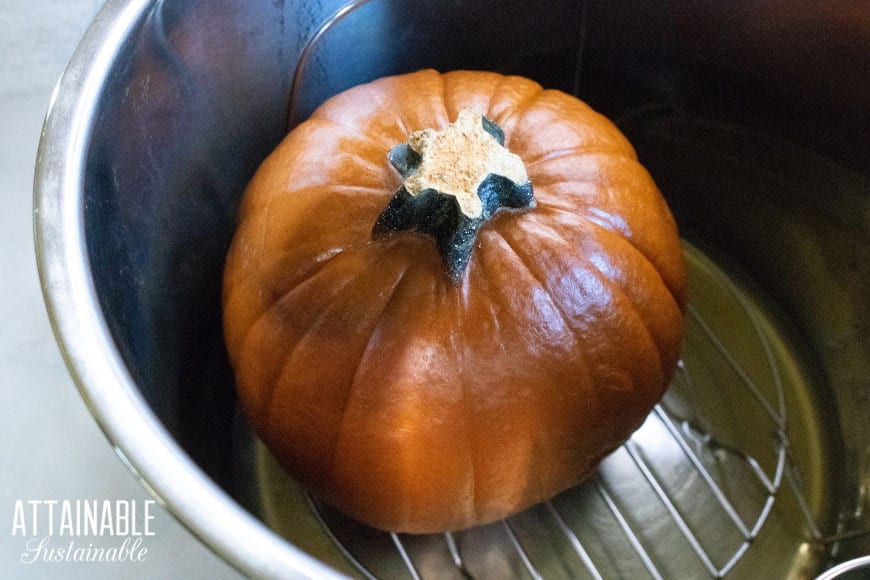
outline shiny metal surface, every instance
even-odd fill
[[[241,570],[254,576],[327,577],[335,571],[359,573],[334,540],[351,530],[357,559],[391,553],[386,576],[417,573],[419,550],[398,536],[370,537],[348,523],[326,530],[292,482],[275,474],[239,419],[220,329],[220,275],[241,191],[257,165],[290,126],[333,93],[378,76],[421,68],[481,68],[528,75],[548,86],[572,90],[621,124],[673,207],[682,231],[739,280],[751,281],[759,312],[776,320],[769,337],[790,336],[781,371],[801,378],[779,398],[751,394],[732,399],[719,392],[692,400],[714,424],[740,425],[739,414],[755,408],[746,423],[770,428],[721,431],[698,453],[732,510],[727,509],[702,475],[695,475],[671,510],[631,453],[627,458],[652,494],[648,504],[609,509],[633,498],[633,491],[607,487],[592,500],[610,520],[613,544],[574,540],[583,508],[543,510],[487,532],[483,547],[510,545],[514,557],[485,560],[484,572],[534,577],[541,562],[565,570],[536,534],[562,533],[577,569],[607,577],[600,554],[622,575],[680,576],[682,562],[699,574],[751,577],[754,564],[776,566],[770,574],[798,577],[832,562],[869,553],[868,510],[870,363],[870,199],[866,161],[867,91],[851,75],[870,59],[870,27],[845,2],[802,10],[782,28],[759,28],[741,38],[739,22],[776,22],[777,13],[699,3],[645,7],[643,3],[548,2],[544,5],[488,0],[456,4],[378,0],[364,3],[318,36],[341,2],[212,0],[162,1],[109,1],[87,34],[60,83],[45,128],[37,170],[37,239],[44,294],[70,369],[101,426],[139,476],[192,531]],[[743,356],[752,362],[762,351],[713,290],[696,295]],[[767,481],[758,496],[712,469],[704,453],[741,471],[755,459]],[[711,508],[729,531],[719,543],[709,541],[691,521]],[[462,535],[444,539],[438,562],[471,566]],[[664,529],[637,524],[649,505],[658,505],[673,523]],[[792,46],[796,29],[840,32],[810,46]],[[726,361],[699,365],[690,376],[733,374]],[[679,487],[681,470],[704,473],[686,457],[663,480]],[[766,372],[754,362],[732,380],[755,383]],[[669,395],[668,417],[688,420],[685,405]],[[296,88],[290,87],[301,53],[313,37]],[[674,560],[659,553],[677,547],[683,555]],[[795,67],[795,55],[816,64]],[[696,439],[712,429],[687,430]],[[673,512],[690,515],[683,526]],[[771,496],[777,509],[764,512]]]
[[[53,335],[41,293],[33,241],[33,183],[38,144],[45,115],[55,85],[65,65],[102,2],[98,0],[33,0],[26,2],[0,2],[0,132],[0,198],[3,209],[0,213],[0,297],[0,499],[0,556],[0,578],[19,580],[116,580],[121,573],[126,580],[207,577],[213,580],[241,580],[242,576],[191,535],[162,507],[151,505],[153,535],[144,538],[145,560],[119,568],[105,562],[63,562],[22,559],[30,539],[12,527],[14,509],[19,500],[75,500],[122,500],[142,507],[152,498],[119,460],[76,390]],[[113,539],[105,536],[98,538],[67,538],[65,544],[93,541],[93,546],[111,546]],[[62,539],[55,534],[49,545],[59,545]],[[51,523],[41,520],[40,533]]]
[[[170,173],[159,166],[157,155],[179,155],[170,146],[168,125],[183,120],[169,115],[173,104],[195,121],[190,98],[180,99],[184,87],[174,78],[171,90],[160,75],[173,65],[164,53],[144,57],[130,47],[159,47],[165,15],[163,2],[109,2],[101,11],[73,57],[58,86],[46,122],[36,170],[36,226],[40,274],[51,318],[68,364],[92,412],[125,461],[186,526],[239,569],[254,576],[327,578],[335,575],[326,566],[278,539],[215,484],[220,475],[207,476],[169,432],[182,424],[181,394],[172,390],[187,387],[166,371],[173,361],[193,364],[195,358],[165,334],[147,336],[153,322],[138,315],[137,309],[156,307],[147,294],[152,291],[180,289],[172,276],[188,274],[177,261],[157,263],[172,252],[156,253],[153,246],[138,246],[145,253],[129,252],[124,230],[131,222],[115,221],[95,229],[93,212],[117,207],[111,199],[119,190],[131,195],[119,203],[126,218],[140,224],[153,217],[145,241],[170,240],[154,208],[128,205],[152,201],[146,196],[157,189],[170,199],[185,202],[176,194],[185,187],[162,189]],[[156,344],[169,350],[169,358],[157,366],[153,357],[137,369],[130,352],[140,353]],[[122,321],[133,325],[127,329],[146,343],[121,343],[117,330]],[[112,116],[111,109],[121,101],[125,115],[139,123],[136,129]],[[212,237],[204,223],[182,225],[180,220],[174,223],[195,235]],[[200,444],[215,445],[225,430],[218,425]],[[100,158],[100,153],[121,155],[127,165],[113,165]],[[106,149],[105,137],[120,134],[132,137]],[[163,308],[179,307],[177,295],[159,299]],[[115,276],[132,283],[147,295],[118,286]],[[123,264],[118,266],[99,261],[102,251]],[[206,56],[201,45],[192,46],[199,58]],[[143,378],[152,372],[158,376],[149,384]],[[208,421],[215,419],[197,411],[193,414]],[[186,142],[187,151],[203,143]],[[185,165],[195,166],[195,160],[186,158]],[[175,125],[186,132],[190,127]]]

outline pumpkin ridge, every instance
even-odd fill
[[[445,73],[442,75],[445,86],[445,105],[448,111],[448,117],[455,117],[461,109],[465,107],[460,99],[456,99],[456,88],[447,89],[447,85],[457,78],[462,81],[465,76],[469,74],[469,71],[463,70],[457,70]],[[499,75],[498,83],[492,84],[492,90],[487,94],[485,99],[487,112],[491,110],[490,105],[497,89],[503,81],[503,75]],[[491,73],[489,74],[497,75],[497,73]],[[449,105],[451,102],[455,107]],[[478,90],[478,94],[482,91]]]
[[[321,260],[317,260],[307,263],[307,267],[302,273],[295,276],[287,283],[287,287],[282,287],[275,289],[271,292],[272,299],[264,307],[261,315],[266,314],[270,310],[275,307],[290,294],[297,290],[302,285],[317,277],[327,267],[335,260],[344,255],[346,251],[354,249],[363,244],[355,244],[347,248],[340,249]],[[281,264],[282,260],[276,260],[275,264]],[[258,316],[254,323],[258,321]]]
[[[507,238],[503,233],[498,232],[516,258],[546,295],[562,319],[566,329],[570,332],[578,346],[576,350],[588,381],[594,385],[596,381],[590,360],[586,350],[587,345],[571,322],[563,307],[550,291],[548,287],[524,255],[516,250],[512,241]],[[523,497],[527,498],[526,504],[537,504],[544,500],[547,494],[541,495],[540,470],[532,468],[533,463],[529,463],[529,473],[525,476],[525,485],[523,489]],[[559,488],[556,493],[560,493],[574,484]],[[590,461],[589,455],[584,455],[586,466]],[[533,497],[532,502],[527,501],[529,497]],[[534,490],[534,494],[530,494],[529,489]],[[538,481],[538,485],[534,485],[534,481]]]
[[[628,306],[630,311],[643,329],[645,335],[652,347],[658,358],[658,374],[659,382],[663,382],[665,374],[664,365],[664,354],[662,348],[654,337],[650,329],[644,316],[641,314],[633,300],[628,296],[621,286],[608,279],[598,266],[589,261],[591,267],[590,271],[602,282],[610,286],[611,290],[619,297],[622,304]]]
[[[517,126],[521,127],[523,141],[529,145],[530,150],[541,152],[547,151],[550,146],[560,143],[562,147],[577,145],[587,146],[590,150],[597,149],[609,150],[613,148],[620,149],[626,154],[636,156],[636,152],[627,139],[609,119],[594,110],[587,104],[560,90],[547,89],[539,93],[533,106],[522,107],[522,117]],[[534,117],[529,117],[530,113],[535,113]]]
[[[380,185],[355,185],[348,183],[332,183],[329,196],[344,196],[353,197],[346,192],[384,196],[390,193],[387,189]],[[298,195],[305,194],[306,190],[311,189],[320,190],[325,186],[319,185],[305,187],[300,189],[288,189],[286,192],[287,195]]]
[[[548,299],[560,316],[566,329],[571,333],[577,345],[585,345],[585,341],[581,339],[566,313],[562,305],[555,300],[546,284],[542,281],[538,274],[533,270],[529,263],[506,237],[503,232],[493,229],[492,231],[502,239],[510,253],[528,274],[530,279],[539,287],[543,290]],[[577,348],[582,360],[581,361],[588,377],[593,377],[592,368],[584,348]]]
[[[536,83],[536,91],[525,96],[523,100],[515,102],[511,107],[508,114],[498,119],[493,117],[489,117],[499,125],[505,132],[504,146],[508,148],[514,131],[505,128],[513,119],[519,119],[514,125],[520,124],[524,115],[527,111],[538,99],[545,91],[540,85]],[[498,96],[503,85],[509,82],[514,82],[514,78],[509,76],[505,76],[494,92],[493,97]],[[517,149],[516,153],[521,157],[524,157],[523,151]],[[491,100],[489,110],[491,111],[493,104]]]
[[[576,344],[582,344],[577,334],[568,322],[564,312],[553,301],[547,289],[531,271],[527,263],[516,251],[508,240],[495,228],[490,228],[491,234],[485,236],[484,240],[490,235],[499,239],[503,242],[503,250],[513,255],[514,261],[522,268],[538,287],[542,289],[561,318],[565,327]],[[481,272],[479,279],[482,286],[481,292],[485,297],[491,321],[495,330],[493,333],[494,337],[501,335],[501,320],[494,305],[501,302],[497,294],[493,297],[490,279],[486,272],[484,261],[480,260],[476,263]],[[531,474],[535,472],[530,461],[527,467],[528,473],[523,479],[523,488],[517,496],[523,498],[523,505],[528,505],[529,489],[533,480]],[[592,377],[584,350],[579,348],[583,373],[587,377]],[[475,505],[475,514],[483,518],[486,514]],[[476,497],[482,496],[478,491]],[[483,521],[489,521],[490,517]],[[484,250],[483,246],[480,250]]]
[[[656,261],[643,251],[640,246],[628,237],[620,232],[615,231],[592,219],[587,219],[586,222],[592,225],[593,228],[615,239],[620,240],[633,250],[648,263],[652,266],[653,271],[657,274],[662,286],[666,289],[669,296],[679,311],[682,312],[684,307],[681,301],[677,296],[662,274],[662,269]]]
[[[443,115],[443,119],[449,124],[451,119],[447,104],[448,103],[447,94],[447,89],[446,84],[444,79],[444,75],[439,74],[438,76],[440,89],[440,102],[442,110]]]
[[[380,115],[389,114],[398,129],[403,134],[395,136],[395,140],[385,145],[389,148],[403,137],[411,133],[407,122],[390,102],[396,97],[391,94],[401,87],[403,82],[407,82],[408,78],[401,77],[418,77],[414,82],[426,82],[426,79],[420,81],[419,77],[440,73],[432,69],[424,69],[408,75],[398,75],[379,78],[364,84],[348,89],[346,93],[354,92],[364,100],[374,102],[373,112]],[[326,109],[326,113],[331,113],[332,105],[337,107],[348,106],[344,103],[336,104],[328,100],[320,107]],[[318,108],[312,116],[322,113]],[[367,140],[373,140],[367,136]]]
[[[586,219],[587,223],[592,224],[592,227],[615,239],[620,240],[639,254],[646,262],[650,264],[653,270],[657,274],[662,285],[667,291],[669,296],[678,310],[682,312],[684,307],[680,300],[675,293],[662,274],[662,270],[656,262],[641,249],[641,247],[628,237],[620,232],[611,230],[598,222],[591,219]]]
[[[673,292],[662,274],[661,270],[653,259],[648,256],[634,240],[617,230],[613,230],[594,220],[584,215],[578,215],[568,212],[561,208],[551,208],[560,212],[568,214],[578,219],[598,232],[618,242],[636,254],[639,258],[649,265],[651,269],[656,275],[661,286],[667,291],[677,310],[682,311],[683,307]],[[567,239],[565,243],[569,243]]]
[[[337,459],[337,450],[342,436],[344,421],[349,403],[352,399],[354,388],[358,379],[362,362],[372,347],[372,342],[374,335],[374,331],[377,327],[384,313],[392,300],[396,290],[410,268],[411,264],[406,264],[398,274],[379,314],[372,318],[373,322],[367,333],[367,338],[365,344],[361,350],[354,372],[345,394],[339,425],[330,452],[325,456],[329,464],[327,471],[331,482],[335,480],[334,472]]]
[[[478,469],[476,457],[477,451],[472,428],[473,422],[470,416],[470,410],[473,400],[468,394],[467,380],[463,372],[466,367],[464,352],[460,353],[455,332],[451,337],[451,345],[453,352],[457,379],[461,393],[461,407],[463,411],[463,421],[465,429],[465,438],[468,450],[470,469],[469,475],[471,479],[469,487],[471,491],[470,505],[472,520],[479,521],[480,517],[477,505],[479,494],[477,487],[479,482],[477,475]],[[456,317],[456,327],[462,337],[458,344],[464,344],[464,318],[463,314],[468,308],[467,302],[468,282],[470,275],[470,271],[463,280],[460,288],[456,293],[456,304],[454,310]]]
[[[356,369],[348,387],[334,444],[333,451],[330,455],[331,464],[329,471],[329,480],[335,482],[338,478],[336,473],[336,466],[339,460],[338,455],[338,450],[342,441],[346,436],[346,420],[348,407],[356,389],[363,364],[373,345],[373,339],[383,319],[384,315],[394,300],[399,289],[406,278],[408,272],[414,264],[409,263],[404,267],[394,283],[379,315],[374,318],[374,322],[368,335],[368,339],[365,346],[362,350]]]
[[[601,148],[587,148],[579,146],[550,150],[533,157],[525,161],[527,168],[531,167],[537,164],[566,157],[579,156],[596,156],[619,157],[625,157],[634,161],[638,161],[636,155],[624,150]],[[546,171],[541,172],[546,176]]]
[[[333,295],[333,300],[326,304],[312,324],[310,324],[303,334],[299,338],[283,358],[281,363],[278,367],[279,371],[277,379],[270,386],[268,396],[264,398],[263,407],[258,413],[254,414],[255,419],[259,421],[266,419],[273,403],[275,392],[280,384],[291,362],[299,347],[318,325],[330,312],[330,307],[334,301],[347,287],[351,283],[351,278],[345,278],[341,286]],[[268,310],[279,306],[278,302],[280,302],[290,294],[289,293]],[[265,317],[269,312],[265,312],[258,319]],[[253,332],[249,332],[247,336],[251,336]],[[292,290],[297,290],[298,286]]]
[[[242,358],[249,341],[253,339],[257,327],[277,308],[281,308],[281,302],[288,300],[293,293],[298,291],[308,284],[313,284],[317,276],[325,270],[326,266],[336,258],[343,255],[345,252],[339,252],[323,261],[322,265],[309,277],[294,285],[293,287],[286,291],[278,293],[276,298],[262,309],[254,318],[251,324],[243,335],[244,337],[238,347],[239,358]],[[265,398],[268,402],[266,409],[271,405],[271,399],[273,394],[270,390],[269,396]],[[256,412],[251,415],[259,420],[259,415],[263,412],[261,409]],[[284,369],[284,363],[279,368]],[[350,279],[346,279],[346,283],[349,283]],[[338,293],[342,289],[338,289]]]
[[[590,260],[584,261],[588,266],[587,271],[591,272],[600,282],[610,288],[610,291],[614,293],[621,303],[628,306],[635,319],[640,322],[640,326],[644,329],[646,337],[658,356],[659,364],[659,375],[664,377],[664,356],[663,351],[648,325],[646,319],[638,309],[634,302],[627,293],[623,290],[622,286],[616,283],[601,270],[599,266]],[[563,248],[570,250],[571,244],[558,233],[549,226],[539,223],[538,226],[548,230]],[[532,235],[528,231],[526,235]],[[653,271],[657,271],[653,265]]]
[[[601,201],[594,203],[589,200],[605,200],[608,213],[622,214],[628,210],[627,204],[636,204],[639,200],[651,206],[645,213],[645,218],[654,217],[663,222],[668,222],[675,228],[676,224],[666,203],[651,177],[636,158],[626,153],[620,154],[591,150],[588,154],[582,153],[574,156],[579,163],[588,158],[597,161],[595,169],[587,169],[587,175],[562,175],[548,179],[546,174],[554,172],[544,164],[543,168],[539,165],[530,172],[530,177],[542,189],[542,196],[550,199],[550,205],[562,207],[556,200],[565,197],[573,201],[572,208],[563,208],[570,213],[577,213],[573,207],[581,207],[587,210],[591,208],[599,209],[602,205]],[[616,174],[636,176],[640,182],[629,188],[612,178]],[[562,161],[567,155],[553,157],[548,161]],[[559,193],[550,192],[550,188],[562,188]],[[616,168],[612,164],[615,160],[623,161]],[[574,187],[562,187],[566,185]]]
[[[298,286],[316,275],[333,260],[345,254],[363,249],[372,244],[372,240],[366,237],[343,245],[337,245],[319,252],[312,252],[308,255],[300,256],[293,250],[284,250],[279,253],[273,253],[267,267],[261,268],[258,273],[253,275],[260,275],[267,279],[277,279],[268,293],[270,298],[263,305],[264,310],[269,308]],[[361,188],[357,191],[368,189],[372,196],[383,196],[386,191],[373,188]],[[293,239],[286,237],[281,238],[279,246],[284,247]],[[288,266],[294,270],[291,275],[285,274]],[[335,188],[339,190],[346,188]]]
[[[437,76],[440,88],[440,97],[435,99],[440,105],[440,110],[436,112],[431,110],[432,116],[435,117],[435,128],[440,129],[450,124],[450,114],[447,110],[447,102],[445,98],[445,92],[443,75],[432,69],[426,69],[415,74],[420,74],[428,72],[434,72]],[[405,142],[412,133],[424,129],[428,129],[432,127],[423,127],[411,128],[411,124],[400,114],[395,114],[396,118],[399,119],[400,124],[405,134],[399,141],[390,145],[390,150],[397,144]],[[390,111],[392,108],[381,99],[379,94],[378,102],[382,104],[383,111]]]
[[[268,198],[265,194],[256,203],[244,208],[240,214],[240,224],[248,221],[248,215],[255,215],[259,213],[258,226],[272,213],[280,213],[296,209],[299,203],[297,198],[310,197],[317,195],[324,197],[332,197],[339,196],[349,198],[359,198],[364,196],[381,197],[388,197],[394,190],[395,177],[388,182],[374,183],[369,185],[335,182],[327,184],[307,184],[300,186],[296,184],[289,184],[279,189],[273,185],[269,187]],[[375,163],[361,160],[368,167],[379,168]],[[261,231],[260,238],[266,238],[266,233]],[[382,171],[384,175],[389,174],[392,178],[392,172]],[[323,194],[324,189],[328,190],[328,194]]]
[[[318,275],[335,260],[353,252],[367,250],[374,242],[369,239],[362,239],[344,247],[324,251],[318,255],[327,257],[320,259],[304,259],[288,260],[294,263],[303,262],[307,265],[302,271],[284,281],[285,283],[271,292],[272,300],[263,308],[266,310],[274,306],[288,294]],[[274,260],[274,264],[281,265],[283,260]]]
[[[622,231],[612,229],[597,221],[593,215],[586,214],[586,210],[594,208],[594,203],[578,208],[584,213],[576,213],[568,209],[542,200],[539,204],[539,211],[566,214],[586,224],[590,224],[592,228],[603,234],[619,240],[636,252],[640,258],[649,264],[657,275],[662,285],[667,291],[669,296],[680,311],[684,308],[671,287],[664,278],[658,264],[633,240]]]
[[[497,84],[494,85],[492,92],[488,95],[487,102],[487,111],[491,113],[494,100],[504,85],[510,78],[502,75]],[[495,121],[494,117],[489,117],[491,118]]]
[[[655,275],[655,278],[671,299],[678,314],[682,312],[681,306],[666,283],[655,263],[650,260],[629,238],[612,231],[591,220],[583,220],[585,226],[591,224],[591,228],[599,233],[603,233],[611,239],[636,255],[641,260],[649,266],[648,270]],[[621,287],[616,286],[628,301],[646,327],[659,354],[663,370],[665,366],[664,352],[647,324],[646,319],[638,309],[635,303],[625,292]],[[540,226],[549,230],[561,241],[565,248],[570,249],[571,243],[549,225],[543,224],[539,218],[537,222]],[[606,276],[595,263],[590,263],[606,280]]]
[[[398,127],[403,133],[405,136],[412,132],[405,120],[398,112],[394,110],[390,104],[385,101],[384,95],[382,90],[376,90],[374,96],[374,98],[378,106],[381,113],[389,112],[395,120]],[[396,144],[393,143],[388,145],[391,147]]]
[[[402,116],[401,111],[396,109],[385,100],[385,96],[380,90],[376,97],[382,113],[389,112],[397,121],[404,134],[398,137],[396,141],[391,144],[390,148],[403,141],[416,130],[425,129],[425,127],[412,128],[412,124]],[[438,82],[443,84],[441,73],[433,69],[423,69],[409,75],[408,76],[418,77],[435,75],[438,78]],[[433,115],[437,118],[440,117],[444,125],[449,124],[449,117],[447,112],[446,103],[443,98],[443,88],[442,91],[442,98],[440,99],[443,116],[439,114]],[[402,79],[410,84],[418,84],[425,87],[430,81],[430,79],[418,79],[410,83],[410,79]],[[411,90],[403,86],[402,90]]]
[[[373,138],[373,136],[362,133],[359,129],[342,123],[328,115],[332,112],[328,110],[322,111],[317,111],[303,123],[308,123],[321,122],[346,131],[350,135],[356,137],[360,140],[387,146],[385,142]]]
[[[619,301],[621,305],[626,305],[644,330],[647,338],[653,349],[658,356],[659,366],[659,376],[664,378],[665,356],[661,346],[647,323],[646,317],[641,313],[634,301],[623,288],[622,285],[618,284],[606,274],[592,260],[587,260],[588,267],[587,271],[591,272],[601,283],[609,287]],[[571,244],[550,226],[538,223],[540,227],[549,230],[564,248],[570,250]],[[661,281],[661,276],[653,264],[647,260],[647,262]],[[621,241],[628,242],[624,237],[617,236]],[[662,281],[662,286],[667,287]]]

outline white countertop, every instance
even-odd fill
[[[43,530],[22,529],[21,513],[16,520],[16,504],[30,510],[36,501],[57,501],[58,505],[90,502],[135,505],[142,511],[150,497],[119,460],[85,407],[68,373],[54,339],[43,304],[37,272],[32,231],[32,179],[41,125],[57,78],[92,16],[101,4],[98,0],[0,0],[0,201],[0,273],[0,512],[0,578],[25,579],[65,579],[238,578],[242,577],[200,543],[159,506],[153,506],[152,535],[143,537],[140,546],[148,549],[142,562],[44,562],[41,557],[28,564],[28,541],[43,538],[47,532],[44,511],[39,517]],[[100,539],[61,531],[57,520],[51,546],[66,548],[72,541],[79,547],[102,542],[105,548],[121,546],[120,537]]]

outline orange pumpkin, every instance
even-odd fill
[[[225,335],[242,406],[255,430],[281,464],[326,500],[356,519],[382,529],[410,532],[447,531],[493,521],[551,497],[586,478],[602,458],[626,440],[660,398],[676,367],[682,339],[685,275],[677,229],[667,205],[624,136],[610,122],[578,99],[523,78],[483,72],[429,70],[376,80],[333,97],[291,132],[261,166],[244,194],[238,229],[226,263],[224,294]]]

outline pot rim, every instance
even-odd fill
[[[336,571],[279,537],[218,487],[188,456],[159,421],[142,396],[125,365],[101,311],[88,258],[83,219],[84,199],[84,168],[99,98],[111,69],[126,40],[147,15],[156,0],[109,0],[96,15],[69,61],[52,94],[40,140],[34,178],[34,229],[37,263],[43,295],[53,330],[68,368],[85,403],[116,452],[140,483],[183,525],[213,551],[247,576],[275,578],[340,578]]]

